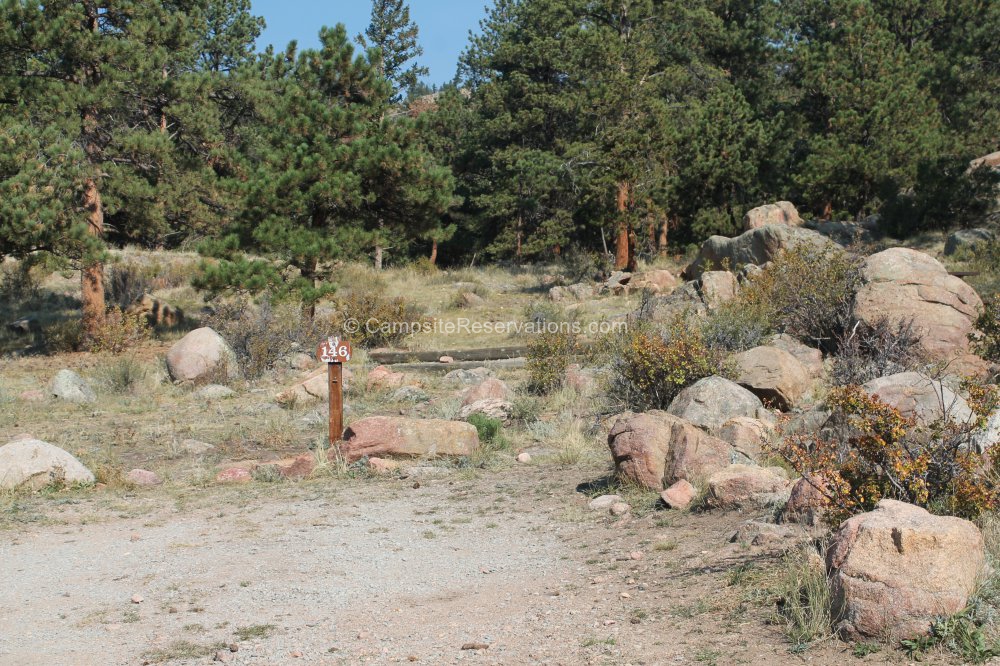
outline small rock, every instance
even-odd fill
[[[139,604],[143,603],[144,599],[141,595],[136,594],[131,597],[131,602],[134,604]]]
[[[697,495],[697,489],[689,482],[685,479],[681,479],[662,492],[660,496],[665,505],[672,509],[683,509],[690,505]]]
[[[446,355],[439,358],[439,362],[445,364],[449,364],[454,362],[454,358]]]
[[[147,470],[139,469],[132,469],[126,476],[127,481],[137,486],[155,486],[163,483],[162,479],[155,473]]]
[[[232,658],[231,653],[221,650],[215,652],[213,659],[214,662],[224,663],[228,663]]]
[[[370,457],[368,461],[369,470],[373,473],[379,475],[389,475],[399,469],[400,465],[397,461],[375,457]]]
[[[517,455],[516,460],[517,462],[526,464],[531,462],[531,454],[524,452]]]
[[[19,396],[19,400],[26,402],[41,402],[45,400],[45,393],[39,390],[29,390],[22,392]]]
[[[294,650],[296,651],[291,652],[291,657],[294,658],[299,658],[303,657],[303,653],[298,650]]]
[[[619,502],[623,502],[621,496],[617,495],[602,495],[591,500],[588,505],[591,510],[602,511],[609,510],[612,505]]]
[[[627,514],[631,509],[630,505],[625,502],[616,502],[610,506],[609,510],[612,516],[621,516]]]
[[[634,561],[638,561],[643,559],[644,555],[641,551],[634,551],[629,554],[630,559]]]
[[[195,455],[204,455],[216,449],[213,445],[193,439],[185,439],[180,443],[179,448],[187,453]]]
[[[485,650],[489,648],[489,644],[483,643],[473,642],[463,644],[461,650]]]
[[[251,471],[243,467],[232,467],[223,470],[218,473],[215,480],[219,483],[232,483],[236,484],[249,483],[252,479]]]

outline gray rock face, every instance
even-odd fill
[[[962,249],[971,248],[979,244],[993,240],[997,237],[992,230],[984,228],[968,229],[958,230],[950,234],[947,239],[944,250],[945,256],[950,256]]]
[[[945,417],[956,423],[969,423],[973,418],[973,413],[966,401],[938,380],[934,380],[915,372],[904,372],[873,380],[864,385],[864,390],[870,395],[877,395],[881,401],[898,410],[903,416],[915,418],[921,425],[927,425]]]
[[[1000,410],[996,411],[988,418],[984,428],[975,432],[972,437],[972,446],[977,452],[981,453],[994,446],[1000,444]]]
[[[64,450],[46,442],[33,439],[23,439],[0,446],[0,489],[19,489],[23,488],[37,490],[55,483],[71,485],[93,483],[95,479],[93,474],[76,458]]]
[[[194,396],[200,399],[209,400],[221,399],[231,397],[235,395],[235,391],[228,387],[216,384],[210,384],[194,392]]]
[[[722,377],[712,376],[699,381],[679,393],[666,412],[684,419],[697,426],[708,429],[718,428],[733,417],[746,417],[755,418],[758,412],[763,406],[759,398],[751,392],[735,383]]]
[[[79,404],[96,403],[96,395],[92,387],[81,377],[76,373],[67,369],[62,369],[53,379],[50,385],[50,393],[61,400]]]
[[[773,224],[750,230],[735,238],[716,236],[711,237],[702,245],[698,257],[683,273],[684,279],[696,279],[705,271],[725,269],[738,270],[746,264],[763,265],[775,258],[781,251],[804,246],[809,246],[819,249],[840,250],[837,246],[821,234],[804,228]]]

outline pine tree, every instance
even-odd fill
[[[373,0],[370,24],[364,33],[355,38],[363,48],[377,48],[381,57],[377,60],[380,73],[392,84],[392,91],[388,100],[390,104],[397,104],[405,98],[408,92],[416,86],[420,78],[428,74],[428,69],[412,61],[424,54],[418,40],[419,28],[410,18],[410,9],[405,0]]]
[[[241,74],[253,105],[257,140],[246,142],[245,162],[253,166],[244,186],[244,204],[240,218],[223,240],[206,243],[203,252],[220,260],[207,264],[200,285],[213,290],[233,289],[250,293],[267,291],[276,296],[293,298],[311,306],[334,289],[331,273],[334,261],[356,257],[366,248],[386,241],[407,242],[426,233],[451,201],[451,178],[423,147],[410,118],[386,119],[384,99],[390,86],[369,56],[356,54],[342,25],[320,30],[320,47],[299,52],[293,42],[284,53],[265,52],[255,69]],[[264,255],[266,259],[251,259],[246,251]]]
[[[810,4],[797,19],[796,31],[802,42],[795,48],[791,77],[802,93],[798,109],[806,123],[801,149],[804,155],[795,177],[805,200],[813,204],[815,212],[825,217],[838,210],[853,216],[873,211],[882,199],[914,184],[919,164],[946,149],[947,143],[939,104],[926,84],[926,66],[919,50],[914,52],[890,30],[889,18],[878,13],[870,0],[840,0]]]
[[[0,164],[0,254],[24,255],[41,249],[75,259],[81,267],[84,329],[92,334],[104,319],[103,263],[107,222],[114,223],[117,236],[161,236],[181,216],[202,213],[212,207],[202,201],[203,189],[185,174],[205,167],[204,158],[211,154],[211,113],[199,113],[210,91],[204,80],[189,81],[200,36],[205,35],[205,1],[170,2],[129,0],[40,2],[4,0],[0,4],[0,137],[5,157]]]

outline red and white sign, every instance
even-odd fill
[[[320,362],[327,363],[345,363],[350,360],[352,349],[349,341],[343,341],[336,337],[330,337],[320,344],[317,353],[317,357]]]

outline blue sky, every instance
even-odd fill
[[[301,47],[312,47],[318,43],[317,37],[320,26],[344,23],[352,37],[363,31],[368,25],[371,9],[371,0],[252,0],[254,14],[265,17],[267,26],[258,43],[260,48],[272,43],[280,50],[295,38]],[[479,20],[485,16],[485,6],[489,0],[410,0],[411,19],[417,23],[424,52],[420,62],[431,70],[426,82],[440,84],[451,80],[455,74],[457,59],[467,42],[469,30],[478,30]]]

